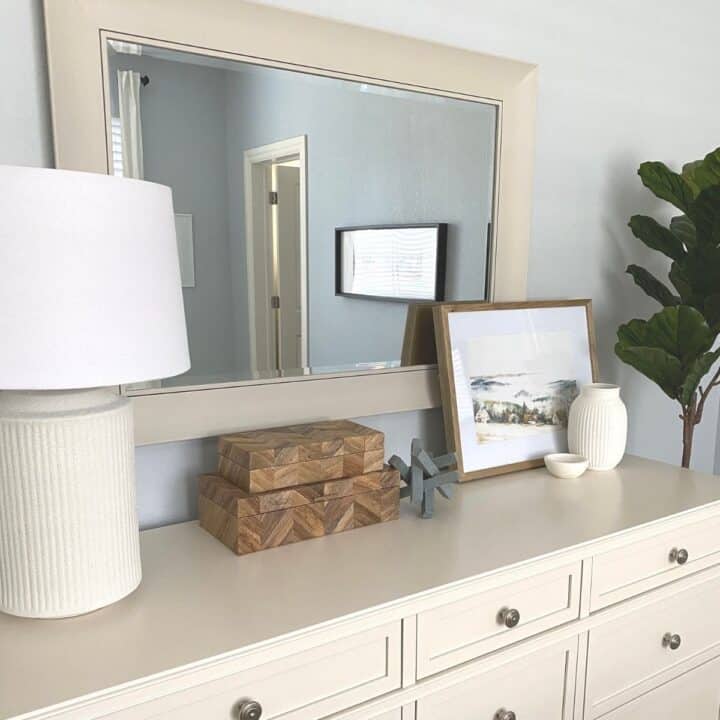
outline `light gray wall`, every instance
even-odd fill
[[[335,296],[335,228],[341,226],[427,222],[449,222],[447,299],[471,299],[484,297],[487,225],[490,219],[495,128],[495,107],[460,101],[449,102],[407,93],[392,96],[375,90],[359,91],[357,84],[264,69],[228,73],[228,163],[231,168],[242,168],[244,150],[300,135],[308,136],[308,228],[309,354],[312,367],[399,359],[407,305]],[[232,195],[243,197],[242,176],[231,187]],[[232,225],[244,235],[243,221],[237,218]],[[236,234],[233,242],[244,248],[243,236]],[[244,212],[241,204],[234,206],[238,217]]]
[[[720,8],[714,1],[662,6],[649,0],[574,4],[517,0],[476,5],[468,0],[384,2],[369,0],[361,4],[323,0],[298,0],[285,6],[476,49],[542,63],[538,126],[538,141],[530,288],[533,296],[592,295],[596,303],[603,376],[621,380],[630,414],[631,451],[677,463],[679,455],[679,428],[674,406],[652,385],[614,361],[610,352],[615,324],[631,315],[644,316],[653,308],[619,271],[631,257],[646,262],[649,255],[637,249],[624,226],[628,213],[656,207],[638,187],[633,173],[640,160],[655,157],[678,163],[718,145],[716,127],[720,98],[712,92],[719,67],[713,32],[720,18]],[[3,66],[21,69],[7,78],[13,101],[0,106],[0,162],[43,166],[51,163],[42,43],[38,34],[40,0],[8,0],[0,5],[0,54]],[[212,467],[213,441],[196,441],[139,448],[137,454],[140,513],[144,525],[154,525],[188,517],[193,513],[195,472]],[[388,432],[388,449],[405,450],[413,434],[429,437],[441,445],[440,414],[433,411],[384,416],[367,420]],[[718,428],[715,405],[699,431],[696,467],[711,470]]]
[[[229,245],[224,73],[220,70],[145,56],[111,55],[111,97],[116,98],[117,69],[134,70],[150,76],[150,84],[141,89],[141,110],[145,179],[168,185],[172,188],[175,212],[193,214],[195,287],[183,288],[192,367],[188,375],[202,382],[204,376],[233,375],[235,370],[235,327],[231,286],[232,274]],[[177,378],[170,383],[188,381]]]
[[[0,4],[0,65],[3,69],[4,81],[3,101],[0,105],[0,163],[18,165],[47,167],[53,164],[47,81],[43,18],[40,0],[3,0]]]

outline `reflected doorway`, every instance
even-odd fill
[[[244,154],[245,165],[248,310],[251,370],[255,373],[293,371],[308,365],[307,289],[306,138],[301,136],[246,150]]]

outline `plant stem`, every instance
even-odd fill
[[[682,467],[689,468],[692,452],[694,432],[695,426],[701,422],[706,401],[713,388],[720,386],[720,366],[708,384],[704,389],[700,386],[688,405],[683,407],[681,417],[683,421],[683,444]]]
[[[695,407],[695,397],[687,408],[683,408],[683,450],[682,465],[685,469],[690,467],[690,457],[692,454],[692,447],[693,435],[695,431],[695,425],[697,425],[697,417]]]
[[[720,366],[705,389],[701,387],[699,388],[700,394],[700,400],[697,409],[696,425],[702,420],[702,418],[705,402],[712,389],[720,384]]]

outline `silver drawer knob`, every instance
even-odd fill
[[[679,648],[681,644],[681,637],[677,634],[665,633],[662,640],[662,645],[672,650],[675,650]]]
[[[514,608],[509,608],[505,607],[500,610],[497,618],[499,624],[503,624],[508,628],[513,628],[518,625],[520,618],[520,614],[518,610]]]
[[[262,708],[260,704],[253,700],[242,700],[237,707],[237,720],[260,720],[262,713]]]
[[[496,713],[493,720],[516,720],[516,716],[515,712],[501,708]]]
[[[687,562],[689,557],[687,549],[683,548],[673,548],[669,554],[669,558],[670,562],[675,563],[679,565],[683,565]]]

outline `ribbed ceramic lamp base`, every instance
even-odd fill
[[[0,392],[0,610],[15,615],[40,618],[65,617],[86,613],[115,602],[133,591],[141,581],[138,525],[135,502],[134,453],[130,402],[108,389],[78,391]]]

